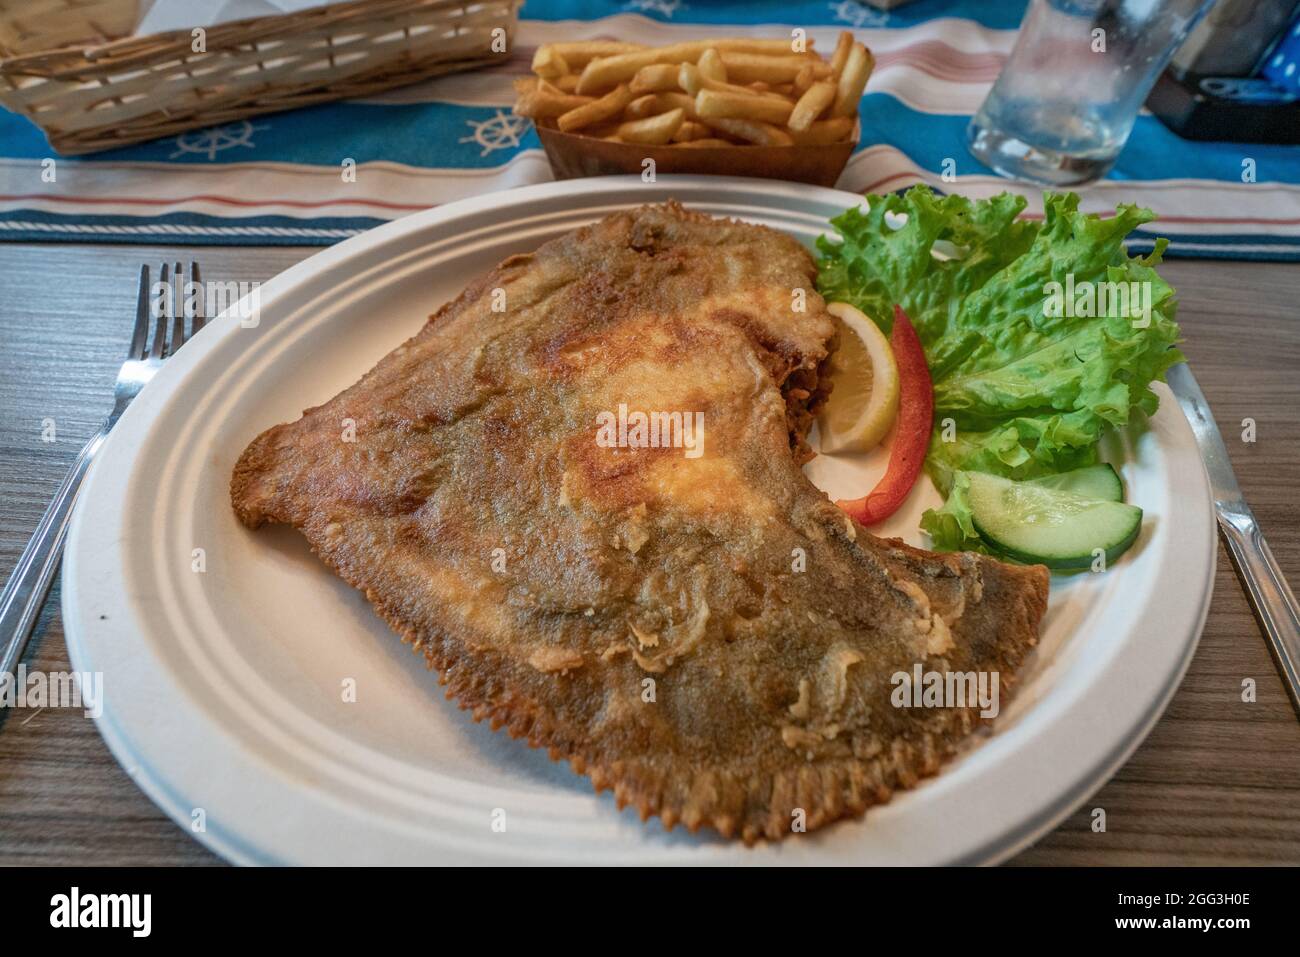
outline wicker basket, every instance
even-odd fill
[[[69,155],[98,151],[265,113],[373,92],[501,60],[499,27],[505,30],[506,49],[513,40],[521,0],[360,0],[288,14],[233,21],[206,28],[205,52],[194,52],[191,30],[113,40],[112,33],[132,28],[136,0],[0,0],[0,105],[30,118],[46,133],[54,150]]]

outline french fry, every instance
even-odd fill
[[[681,108],[688,120],[698,120],[693,99],[687,95],[678,91],[647,94],[632,101],[623,111],[624,118],[630,120],[642,119]]]
[[[679,90],[678,66],[674,64],[653,64],[642,68],[635,74],[630,84],[630,88],[634,95],[639,96],[648,93]]]
[[[835,82],[821,81],[812,85],[796,104],[788,120],[788,125],[792,131],[807,131],[812,125],[835,100],[837,89]]]
[[[793,140],[789,133],[777,126],[760,121],[738,118],[707,118],[705,123],[714,129],[750,143],[769,146],[784,146],[793,145]]]
[[[791,130],[790,135],[795,145],[814,146],[822,146],[841,142],[849,138],[854,129],[856,120],[852,117],[839,117],[814,122],[805,130]]]
[[[838,79],[836,96],[830,111],[831,117],[857,115],[859,103],[869,76],[874,66],[874,59],[862,43],[855,43],[847,58],[842,72]]]
[[[658,94],[648,93],[633,99],[624,110],[622,115],[625,120],[639,119],[667,111],[668,108],[659,101]]]
[[[548,79],[553,79],[571,73],[572,69],[567,61],[553,44],[547,44],[537,48],[531,65],[532,71],[539,76]]]
[[[685,119],[671,138],[672,142],[679,143],[711,137],[711,132],[707,126],[701,123]]]
[[[712,137],[707,137],[693,140],[673,143],[673,145],[684,147],[699,148],[733,148],[737,145],[724,139]]]
[[[808,64],[803,67],[796,76],[791,85],[796,95],[801,97],[816,81],[816,79],[812,65]]]
[[[551,81],[556,88],[565,93],[575,93],[578,77],[576,74],[567,74],[567,75],[555,78]]]
[[[759,81],[775,84],[793,82],[801,69],[811,65],[817,78],[830,75],[830,66],[819,59],[793,54],[774,56],[732,51],[722,51],[721,57],[731,83],[742,84]]]
[[[732,118],[759,121],[782,126],[789,120],[794,104],[765,98],[759,95],[723,92],[706,88],[700,90],[695,99],[695,112],[704,120]]]
[[[685,118],[685,111],[679,108],[668,112],[638,120],[627,121],[620,125],[617,136],[624,142],[635,143],[646,145],[665,145],[681,126]]]
[[[706,78],[701,74],[695,64],[684,63],[679,66],[679,87],[693,97],[703,88],[703,83]]]
[[[543,80],[531,79],[516,81],[515,86],[518,95],[514,108],[515,114],[537,119],[553,118],[594,102],[594,98],[565,93]]]
[[[593,59],[633,52],[646,49],[643,44],[609,41],[577,41],[544,44],[538,48],[534,55],[533,70],[537,72],[538,57],[545,59],[554,55],[562,57],[572,71],[580,70]]]
[[[707,78],[695,64],[685,63],[679,67],[679,82],[682,89],[692,96],[697,95],[700,90],[705,89],[739,95],[759,96],[792,106],[794,101],[780,94],[769,92],[761,92],[750,87],[721,82]]]
[[[792,50],[791,39],[724,38],[715,40],[702,41],[706,47],[712,47],[721,52],[731,51],[757,54],[774,55],[789,54]],[[816,56],[813,50],[816,41],[809,37],[805,42],[806,54]]]
[[[642,68],[656,64],[681,62],[664,53],[665,48],[656,50],[639,51],[594,59],[587,64],[579,78],[577,90],[584,93],[596,93],[603,89],[607,89],[621,83],[628,83]]]
[[[842,31],[839,35],[836,47],[830,61],[831,70],[834,77],[838,80],[854,43],[853,35],[848,31]]]
[[[557,120],[557,125],[561,131],[568,132],[598,123],[620,114],[632,100],[632,94],[626,84],[620,84],[613,90],[598,99],[583,104],[560,115]]]
[[[699,71],[702,76],[708,79],[724,83],[728,81],[727,72],[717,48],[710,48],[700,55],[697,65]]]
[[[591,59],[584,68],[576,90],[581,94],[593,94],[631,80],[641,68],[655,64],[679,64],[685,62],[695,63],[704,52],[711,48],[717,49],[724,59],[731,53],[738,55],[767,55],[784,60],[783,54],[792,59],[807,60],[803,55],[789,55],[790,45],[787,40],[763,40],[740,38],[717,39],[681,42],[657,48],[644,49]],[[572,57],[565,55],[572,63]]]

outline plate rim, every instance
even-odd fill
[[[1208,483],[1202,465],[1184,477],[1197,486],[1204,509],[1189,509],[1189,527],[1200,523],[1204,548],[1197,553],[1202,574],[1201,602],[1188,618],[1181,651],[1146,710],[1099,764],[1078,771],[1052,803],[1013,831],[996,835],[982,846],[950,863],[988,863],[1002,860],[1036,840],[1067,816],[1123,764],[1154,726],[1181,682],[1199,641],[1211,601],[1217,557]],[[625,209],[639,202],[620,202],[618,194],[644,188],[639,176],[593,178],[535,185],[464,199],[398,219],[311,255],[260,286],[264,310],[316,276],[346,265],[348,261],[375,247],[473,215],[489,215],[537,200],[562,199],[581,193],[607,197]],[[95,555],[84,548],[83,538],[91,533],[89,515],[105,510],[104,491],[113,489],[112,463],[128,452],[121,437],[143,427],[145,414],[157,417],[169,396],[180,389],[202,354],[194,350],[170,360],[158,377],[162,390],[144,394],[129,410],[104,447],[82,490],[70,530],[65,561],[63,605],[68,653],[76,670],[94,657],[85,641],[89,632],[86,615]],[[182,828],[190,823],[188,813],[163,772],[141,760],[139,727],[132,733],[118,725],[110,697],[96,723],[115,758],[150,799]],[[811,204],[818,199],[843,207],[862,201],[862,196],[837,190],[776,181],[717,177],[663,177],[660,186],[685,191],[706,189],[721,204],[738,192],[764,200]],[[249,844],[234,829],[216,828],[193,835],[221,856],[237,863],[259,863],[293,859]],[[1190,440],[1190,429],[1168,392],[1162,391],[1161,409],[1177,411],[1177,420]],[[224,317],[217,317],[203,333],[214,346]],[[121,603],[111,609],[129,620],[133,610],[120,591]],[[118,484],[125,487],[130,468],[117,473]],[[1154,601],[1146,602],[1139,617],[1147,616]],[[141,433],[140,442],[147,440],[148,430]]]

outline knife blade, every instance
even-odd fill
[[[1273,658],[1297,712],[1300,717],[1300,606],[1276,561],[1239,486],[1226,447],[1205,397],[1187,364],[1180,363],[1167,370],[1166,379],[1192,429],[1209,478],[1220,533],[1261,628],[1267,638]]]

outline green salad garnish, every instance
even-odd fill
[[[917,186],[904,195],[868,196],[868,208],[853,207],[830,222],[843,241],[819,238],[819,291],[826,299],[853,303],[888,332],[895,303],[907,312],[924,346],[934,385],[935,416],[925,469],[948,500],[943,508],[926,512],[922,524],[939,550],[979,547],[963,488],[952,488],[957,471],[986,472],[1018,480],[1061,472],[1097,462],[1099,440],[1107,429],[1127,425],[1136,410],[1150,415],[1159,401],[1149,385],[1183,357],[1174,347],[1179,338],[1173,289],[1155,271],[1167,242],[1159,239],[1149,257],[1129,257],[1122,242],[1133,229],[1156,218],[1150,210],[1122,204],[1111,218],[1079,213],[1076,194],[1047,194],[1043,221],[1019,220],[1026,200],[1006,193],[979,202]]]

